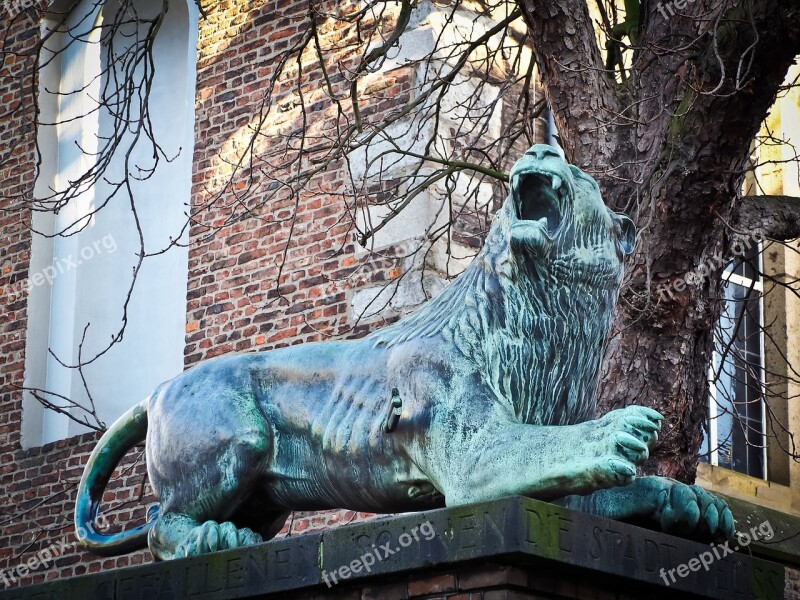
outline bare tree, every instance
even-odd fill
[[[776,244],[800,236],[800,200],[782,196],[745,196],[744,179],[758,167],[752,160],[754,145],[776,142],[757,135],[800,49],[798,2],[711,0],[663,2],[588,3],[582,0],[449,1],[373,0],[351,3],[311,0],[292,3],[285,12],[297,26],[269,54],[269,82],[246,108],[236,139],[218,153],[223,168],[207,194],[192,203],[183,228],[167,247],[150,247],[139,228],[140,247],[129,285],[133,291],[141,263],[178,245],[211,237],[241,221],[282,228],[283,252],[269,298],[283,303],[284,268],[295,239],[303,233],[302,205],[314,198],[339,204],[331,211],[348,227],[339,252],[351,253],[357,244],[368,251],[358,264],[338,276],[359,284],[378,268],[396,264],[404,274],[368,306],[367,316],[389,305],[405,277],[429,295],[478,249],[498,200],[505,194],[508,169],[523,149],[548,133],[548,111],[567,159],[596,177],[609,207],[630,214],[641,230],[603,368],[602,409],[637,403],[654,407],[667,416],[664,439],[648,466],[649,471],[686,480],[694,476],[707,409],[715,334],[725,356],[735,335],[718,327],[724,295],[722,273],[733,254],[731,246],[757,231]],[[152,14],[139,14],[136,0],[119,0],[109,20],[87,23],[74,17],[77,3],[49,13],[50,29],[30,44],[6,35],[2,62],[25,67],[9,70],[3,85],[19,90],[19,103],[6,107],[0,120],[11,121],[39,102],[38,72],[73,44],[101,43],[107,48],[95,110],[109,112],[114,127],[96,143],[83,174],[46,193],[1,189],[0,210],[58,212],[90,187],[102,185],[104,197],[95,201],[95,214],[111,202],[127,202],[134,217],[138,208],[133,182],[147,178],[172,158],[152,129],[149,97],[154,74],[153,46],[169,4]],[[385,247],[374,241],[423,196],[432,208],[421,233],[409,242]],[[107,347],[68,366],[79,369],[98,360],[124,336],[125,316]],[[4,22],[10,32],[25,18],[32,27],[43,11],[30,7]],[[71,236],[89,223],[89,213],[49,235]],[[70,399],[48,397],[47,390],[34,390],[42,401],[68,411]],[[707,275],[675,287],[700,264],[712,264]],[[91,406],[81,406],[85,422],[103,428]],[[142,145],[150,149],[148,163],[127,159]],[[52,127],[37,110],[29,119],[34,128]],[[213,0],[199,1],[203,16],[218,10]],[[784,449],[796,459],[798,452],[790,435]],[[12,151],[0,149],[0,171]],[[758,367],[744,356],[745,371]],[[779,281],[796,293],[795,282]],[[67,43],[52,44],[54,34]],[[81,94],[79,89],[51,93]]]

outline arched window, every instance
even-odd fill
[[[43,158],[37,177],[30,273],[26,357],[26,389],[23,413],[23,444],[28,447],[76,435],[87,430],[74,420],[93,422],[109,423],[163,381],[182,371],[188,266],[186,219],[189,211],[194,133],[197,9],[193,3],[156,0],[83,0],[68,10],[56,1],[44,22],[42,34],[47,41],[41,54],[39,147]],[[34,393],[62,410],[45,409]],[[81,369],[69,368],[87,362]]]

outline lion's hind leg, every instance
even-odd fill
[[[170,478],[156,477],[153,483],[158,496],[165,500],[162,505],[163,513],[159,515],[149,533],[148,544],[154,557],[163,560],[197,555],[259,543],[264,539],[262,534],[271,533],[275,521],[282,515],[285,522],[285,512],[271,511],[265,506],[260,519],[242,518],[242,509],[251,504],[261,476],[260,467],[267,444],[249,435],[218,447],[216,452],[208,453],[198,463],[207,467],[184,471],[181,477]]]
[[[148,544],[154,557],[162,560],[203,554],[262,542],[263,525],[273,517],[267,506],[263,512],[264,520],[248,521],[237,517],[241,509],[250,503],[262,483],[272,444],[272,434],[262,415],[250,404],[221,390],[218,397],[226,399],[212,417],[197,418],[197,409],[190,403],[179,398],[171,405],[158,406],[147,438],[148,472],[154,490],[161,503],[161,512],[149,533]]]

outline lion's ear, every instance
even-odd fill
[[[632,220],[626,216],[618,213],[615,213],[615,220],[619,223],[621,231],[619,236],[620,240],[620,244],[624,255],[627,256],[633,253],[636,241],[636,228]]]

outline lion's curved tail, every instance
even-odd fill
[[[118,463],[128,450],[145,439],[148,424],[147,413],[148,397],[122,415],[103,435],[94,449],[85,468],[78,488],[74,518],[78,540],[86,548],[97,555],[108,556],[122,554],[142,548],[147,545],[147,534],[153,524],[151,518],[147,524],[115,534],[103,534],[96,529],[95,521],[105,488]]]

